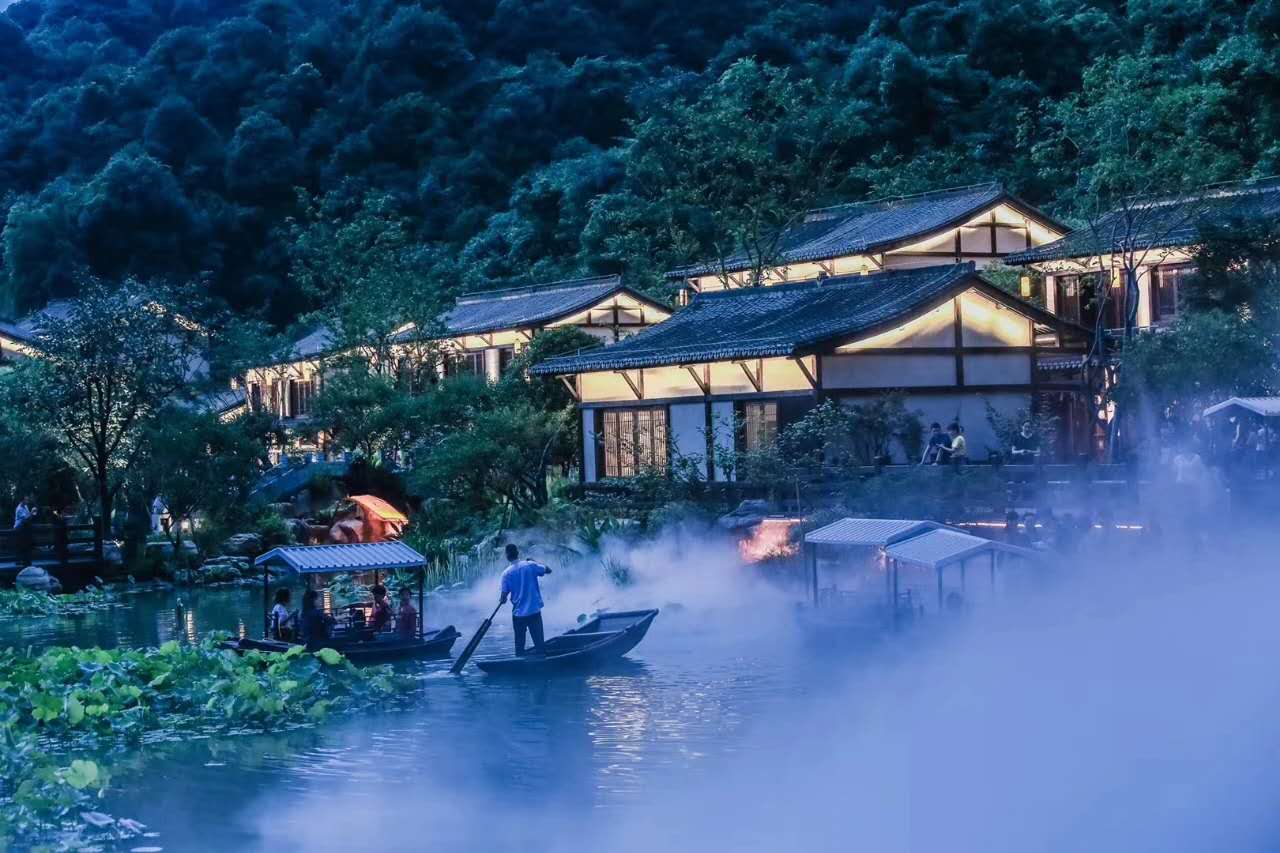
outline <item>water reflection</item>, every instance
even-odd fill
[[[318,728],[236,737],[217,736],[151,744],[111,760],[116,786],[102,807],[113,815],[138,819],[160,835],[151,841],[168,849],[366,849],[370,826],[388,833],[385,847],[412,849],[446,845],[475,850],[478,828],[484,829],[486,850],[519,849],[543,820],[590,822],[709,768],[741,746],[752,721],[792,697],[821,688],[826,679],[797,664],[802,657],[749,631],[737,636],[675,611],[663,615],[633,657],[592,675],[533,681],[489,678],[474,670],[461,677],[447,675],[448,660],[407,665],[406,671],[425,680],[421,700],[409,710],[365,714]],[[152,645],[179,636],[191,639],[216,628],[243,634],[260,609],[260,594],[251,588],[183,592],[181,606],[172,594],[142,593],[125,597],[119,607],[73,619],[0,622],[0,642]],[[430,604],[433,625],[454,622],[465,630],[483,617],[460,604]],[[509,624],[498,622],[481,647],[479,655],[507,654],[513,640]]]

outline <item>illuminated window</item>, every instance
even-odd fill
[[[514,346],[503,346],[498,348],[499,366],[499,374],[501,375],[506,373],[514,360],[515,354],[515,350]]]
[[[446,376],[477,376],[482,377],[486,375],[484,350],[469,350],[457,353],[446,359],[445,366]]]
[[[778,429],[778,405],[776,401],[742,402],[740,413],[742,424],[742,448],[747,451],[755,451],[769,446],[776,440]]]
[[[635,409],[610,409],[603,412],[602,437],[604,456],[605,477],[628,477],[649,471],[666,472],[668,465],[668,439],[667,412],[665,408],[639,408]]]
[[[1187,279],[1195,273],[1194,265],[1185,263],[1155,266],[1151,272],[1151,312],[1153,324],[1172,321],[1178,314],[1179,295]]]

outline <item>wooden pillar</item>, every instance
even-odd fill
[[[815,608],[819,605],[819,583],[817,567],[817,546],[806,542],[805,547],[806,554],[809,564],[809,570],[812,592],[812,601]]]
[[[419,567],[418,578],[418,613],[417,636],[420,641],[424,635],[425,615],[425,565]]]
[[[270,639],[270,603],[269,580],[269,567],[264,562],[263,566],[264,578],[263,589],[263,614],[264,622],[263,639]]]

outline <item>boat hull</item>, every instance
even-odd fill
[[[435,631],[429,631],[420,639],[405,640],[393,635],[379,636],[372,639],[353,642],[338,639],[327,644],[356,664],[386,663],[404,660],[447,658],[460,634],[452,625]],[[245,638],[226,642],[225,647],[238,652],[251,651],[284,652],[297,644],[282,641]]]
[[[618,660],[635,648],[644,638],[659,610],[649,610],[608,613],[591,620],[581,627],[546,641],[547,654],[543,656],[533,655],[503,657],[477,660],[476,665],[487,674],[517,676],[544,676],[593,670]]]

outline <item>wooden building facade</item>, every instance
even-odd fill
[[[963,423],[973,458],[1000,447],[987,420],[987,406],[1008,417],[1056,394],[1078,409],[1086,403],[1079,373],[1090,334],[999,289],[979,275],[973,262],[698,294],[669,320],[606,349],[546,361],[532,368],[535,374],[569,377],[579,402],[583,420],[583,477],[588,482],[632,475],[646,469],[668,470],[674,457],[699,460],[710,480],[725,480],[729,473],[716,468],[717,448],[749,450],[770,442],[780,429],[823,399],[855,404],[894,391],[904,392],[907,406],[928,421]],[[1081,436],[1065,435],[1062,453],[1082,452]]]
[[[457,299],[453,307],[440,318],[442,333],[423,337],[411,326],[402,329],[391,348],[395,371],[415,387],[424,388],[446,376],[463,374],[482,376],[495,383],[515,357],[540,331],[571,325],[609,344],[671,316],[670,308],[622,284],[617,275],[466,294]],[[296,342],[288,361],[254,369],[247,377],[247,396],[253,409],[270,412],[286,421],[307,418],[323,385],[325,372],[335,359],[343,355],[330,329],[320,328]]]
[[[765,285],[892,270],[971,262],[979,269],[1002,260],[1005,256],[1055,242],[1070,229],[1007,192],[1000,183],[988,183],[903,197],[843,205],[809,212],[795,225],[785,231],[780,240],[777,265],[765,272]],[[689,266],[668,272],[668,279],[681,285],[683,300],[694,294],[742,286],[750,275],[750,262],[745,256]]]
[[[1206,225],[1230,230],[1255,221],[1274,221],[1280,217],[1280,179],[1219,185],[1183,195],[1136,201],[1102,215],[1096,223],[1076,230],[1052,242],[1009,255],[1004,262],[1030,268],[1044,275],[1044,296],[1047,309],[1065,319],[1092,328],[1123,329],[1127,306],[1124,279],[1128,267],[1134,268],[1139,292],[1135,324],[1137,328],[1157,328],[1171,324],[1179,315],[1187,281],[1195,274],[1194,256]]]

